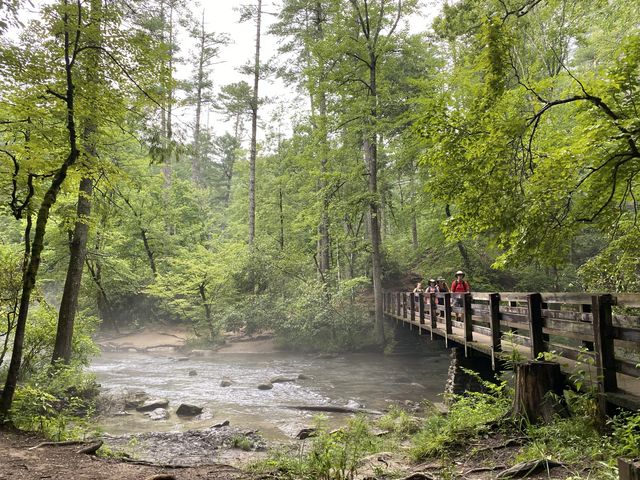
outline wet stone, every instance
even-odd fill
[[[183,416],[190,417],[198,415],[203,412],[203,407],[199,407],[194,405],[182,403],[178,408],[175,413],[179,416]]]
[[[154,399],[146,401],[140,405],[135,409],[141,412],[148,412],[160,408],[166,409],[170,402],[166,399]]]
[[[270,382],[271,384],[278,383],[285,383],[294,382],[299,378],[295,377],[292,377],[278,376],[271,379],[270,378]]]
[[[198,374],[196,370],[189,370],[188,375],[191,376],[197,376],[197,374]]]
[[[124,397],[123,402],[124,410],[128,409],[137,408],[150,398],[143,390],[136,390],[134,391],[126,391]]]
[[[145,413],[145,415],[149,417],[152,421],[164,420],[169,418],[169,413],[166,409],[162,408],[157,408],[153,410]]]
[[[220,384],[221,387],[228,387],[232,385],[233,383],[233,381],[231,379],[227,378],[223,378]]]
[[[257,386],[258,389],[261,390],[270,390],[273,388],[273,384],[268,382],[266,383],[262,383]]]

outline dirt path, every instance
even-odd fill
[[[164,468],[157,466],[142,466],[111,459],[103,459],[76,453],[80,446],[71,446],[43,447],[35,449],[29,449],[39,444],[43,439],[32,435],[2,429],[0,433],[0,480],[30,480],[41,479],[64,480],[139,480],[152,479],[157,475],[164,474],[169,476],[156,478],[166,480],[173,478],[180,480],[208,479],[229,480],[252,479],[251,475],[227,465],[212,465],[184,468]]]

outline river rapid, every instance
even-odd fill
[[[450,357],[441,342],[426,342],[410,354],[397,356],[369,353],[350,354],[327,358],[308,355],[276,353],[211,353],[205,356],[182,357],[172,352],[151,354],[133,353],[104,353],[93,361],[91,368],[105,392],[116,396],[127,390],[143,390],[152,398],[165,398],[169,400],[169,419],[154,422],[141,413],[130,411],[130,415],[109,415],[101,417],[100,426],[108,434],[115,435],[151,432],[178,432],[209,427],[227,420],[235,426],[260,432],[267,440],[279,440],[294,437],[301,428],[310,426],[318,412],[286,408],[293,406],[333,406],[382,411],[392,404],[423,401],[440,402],[446,380]],[[192,419],[175,416],[175,410],[182,403],[190,403],[205,408],[202,414]],[[350,415],[342,413],[327,413],[329,425],[336,426],[345,423]],[[271,390],[259,390],[257,386],[278,377],[293,380],[274,384]],[[229,387],[220,386],[223,379],[232,380]]]

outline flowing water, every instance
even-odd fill
[[[317,412],[291,409],[286,406],[341,406],[383,411],[392,402],[439,401],[445,385],[449,361],[448,354],[440,342],[427,342],[410,355],[392,356],[371,353],[342,355],[334,358],[289,354],[256,354],[218,353],[203,357],[178,358],[167,352],[155,354],[127,353],[105,353],[94,361],[91,368],[103,388],[114,393],[135,389],[143,390],[152,398],[165,398],[169,400],[170,418],[162,421],[152,421],[140,413],[104,418],[101,426],[108,434],[118,434],[157,431],[179,431],[207,427],[226,420],[239,427],[261,431],[266,438],[276,439],[294,436],[300,428],[310,425]],[[181,402],[205,407],[203,414],[191,420],[177,417],[173,412]],[[256,386],[275,377],[288,377],[297,380],[274,384],[272,390],[259,390]],[[348,415],[328,413],[329,421],[333,426],[344,422]],[[228,387],[219,386],[225,377],[234,383]]]

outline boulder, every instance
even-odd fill
[[[197,376],[197,374],[198,374],[196,370],[189,370],[188,375],[191,376]]]
[[[224,421],[213,425],[212,428],[220,428],[225,427],[230,425],[230,421],[228,420],[224,420]]]
[[[227,378],[223,378],[221,381],[220,386],[223,387],[228,387],[232,385],[233,383],[233,381],[231,379]]]
[[[178,408],[175,413],[179,416],[195,416],[201,414],[204,408],[189,404],[182,403]]]
[[[150,398],[143,390],[126,391],[124,395],[123,402],[124,410],[129,409],[134,409],[138,407]]]
[[[189,361],[191,357],[185,356],[182,357],[178,357],[177,356],[176,361],[180,362]]]
[[[262,383],[257,386],[258,389],[261,390],[269,390],[273,388],[273,384],[268,382],[266,383]]]
[[[149,412],[159,408],[166,409],[170,402],[166,399],[151,399],[153,400],[148,400],[143,403],[136,408],[137,411],[144,412]]]
[[[166,409],[162,408],[157,408],[153,410],[147,412],[144,414],[150,418],[150,419],[155,421],[168,419],[167,418],[169,417],[169,413]]]
[[[312,378],[306,375],[301,373],[301,374],[298,375],[297,379],[300,380],[309,380]]]

